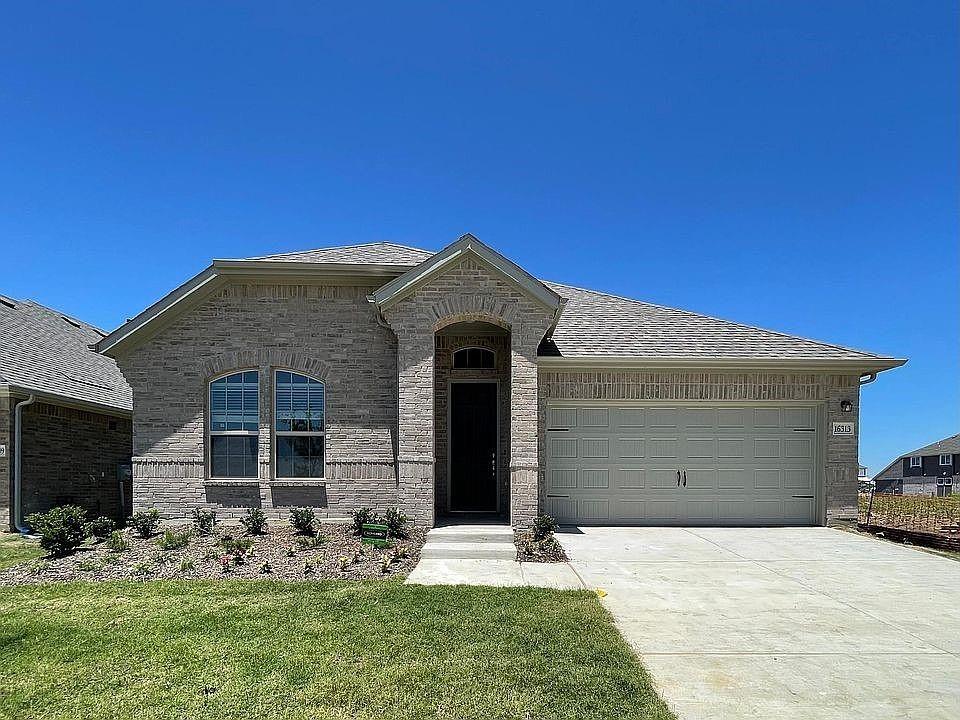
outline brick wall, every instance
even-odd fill
[[[830,429],[832,421],[857,421],[859,410],[859,376],[803,372],[783,373],[762,371],[746,372],[723,372],[644,370],[588,370],[568,371],[541,369],[539,375],[540,401],[539,443],[540,465],[544,466],[546,414],[547,401],[554,399],[753,401],[809,401],[825,407],[825,450],[822,467],[828,519],[856,515],[859,421],[854,436],[831,436]],[[844,414],[839,408],[844,399],[852,402],[854,411]]]
[[[132,429],[130,419],[38,402],[23,408],[21,434],[22,444],[21,455],[23,467],[21,475],[23,517],[33,512],[44,512],[55,506],[66,504],[81,505],[93,515],[105,515],[119,520],[126,514],[120,500],[117,472],[118,465],[130,462]],[[128,484],[124,489],[127,499],[131,489]]]
[[[0,445],[6,446],[6,453],[4,457],[0,457],[0,523],[11,528],[13,520],[10,516],[10,507],[12,496],[11,478],[14,451],[11,431],[12,425],[12,413],[11,409],[14,401],[9,397],[0,395]]]
[[[345,516],[361,504],[381,510],[396,505],[397,347],[393,332],[379,324],[367,297],[374,287],[236,283],[231,283],[141,345],[116,359],[134,394],[134,488],[136,508],[157,507],[167,517],[187,517],[195,507],[214,507],[224,516],[238,515],[251,505],[262,507],[272,516],[284,514],[291,503],[314,505],[321,515]],[[323,380],[326,393],[326,468],[323,482],[276,480],[272,460],[273,369],[291,369]],[[260,379],[259,478],[237,482],[211,480],[207,475],[206,420],[209,380],[235,369],[258,369]]]

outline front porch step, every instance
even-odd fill
[[[426,542],[449,543],[486,543],[490,542],[513,543],[513,531],[510,526],[502,525],[452,525],[433,528],[428,534]]]
[[[516,556],[516,548],[511,538],[511,542],[487,541],[443,541],[435,542],[428,533],[428,538],[420,553],[421,558],[430,559],[481,559],[514,560]]]

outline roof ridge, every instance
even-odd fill
[[[566,284],[553,281],[542,281],[552,283],[559,286],[613,298],[645,306],[682,313],[688,315],[730,324],[739,327],[768,333],[793,340],[799,340],[812,343],[820,346],[857,353],[872,358],[884,358],[885,356],[839,344],[826,342],[736,321],[696,312],[691,310],[658,304],[601,291]]]
[[[898,460],[904,457],[917,454],[925,450],[932,449],[936,446],[954,439],[960,438],[960,433],[958,433],[938,440],[902,454],[902,455],[897,458]]]
[[[257,260],[303,254],[313,252],[329,250],[341,250],[375,246],[378,245],[390,245],[396,247],[423,253],[435,254],[435,251],[426,250],[405,245],[386,240],[376,241],[343,245],[338,245],[323,247],[317,247],[300,250],[281,253],[275,253],[247,258],[249,260]]]

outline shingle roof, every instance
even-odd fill
[[[433,252],[409,247],[389,242],[375,242],[365,244],[309,250],[249,258],[247,260],[264,260],[288,262],[331,263],[350,264],[374,264],[408,266],[412,267],[433,256]]]
[[[750,358],[763,359],[878,359],[878,355],[694,313],[552,282],[545,283],[568,301],[552,337],[559,355],[566,357],[650,357],[732,359]]]
[[[909,456],[917,456],[947,454],[960,454],[960,433],[943,439],[912,451],[901,455],[899,459]]]
[[[97,328],[30,300],[14,300],[0,303],[0,382],[82,401],[129,411],[132,407],[132,393],[113,360],[90,349],[89,345],[100,340],[106,334]]]
[[[782,360],[890,360],[884,356],[676,309],[558,283],[543,281],[546,286],[568,301],[553,334],[553,345],[545,347],[542,353],[572,358],[606,357]],[[249,259],[319,263],[388,264],[414,266],[431,257],[433,252],[387,242],[318,249]]]

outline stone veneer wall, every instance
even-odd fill
[[[499,427],[498,454],[499,513],[505,515],[509,514],[510,400],[510,339],[508,335],[449,335],[437,334],[435,344],[435,389],[434,393],[435,419],[434,425],[436,466],[435,479],[435,512],[439,515],[446,514],[448,505],[448,464],[449,458],[448,433],[449,381],[461,379],[494,379],[499,381],[499,394],[498,423]],[[469,347],[487,348],[495,353],[495,367],[491,369],[452,369],[452,356],[455,351]]]
[[[828,432],[833,421],[859,420],[859,375],[841,375],[811,372],[723,372],[644,370],[566,370],[541,369],[539,373],[539,441],[540,467],[544,466],[546,434],[546,405],[549,400],[666,400],[739,401],[810,401],[824,404],[826,413],[823,471],[827,518],[856,517],[859,421],[854,436],[833,436]],[[848,399],[853,405],[853,412],[841,413],[840,402]],[[541,475],[540,503],[544,501],[545,485]]]
[[[224,516],[237,516],[248,507],[263,507],[272,517],[284,514],[289,506],[311,505],[319,509],[318,515],[345,516],[361,505],[383,510],[397,504],[396,468],[397,386],[396,340],[391,330],[380,325],[367,298],[373,287],[232,282],[141,345],[116,359],[134,394],[134,496],[136,508],[157,507],[165,517],[186,517],[197,507],[215,508]],[[291,369],[323,380],[326,393],[326,466],[324,479],[276,480],[272,460],[273,370]],[[258,369],[260,378],[259,478],[243,480],[212,480],[207,473],[206,424],[209,380],[225,373],[242,369]]]
[[[510,514],[514,526],[527,525],[536,515],[538,508],[537,346],[552,322],[552,313],[474,256],[468,256],[385,311],[384,316],[395,332],[398,343],[399,395],[399,501],[401,508],[419,524],[432,525],[434,521],[435,499],[434,375],[435,333],[450,324],[468,321],[488,322],[510,330],[511,345]]]

